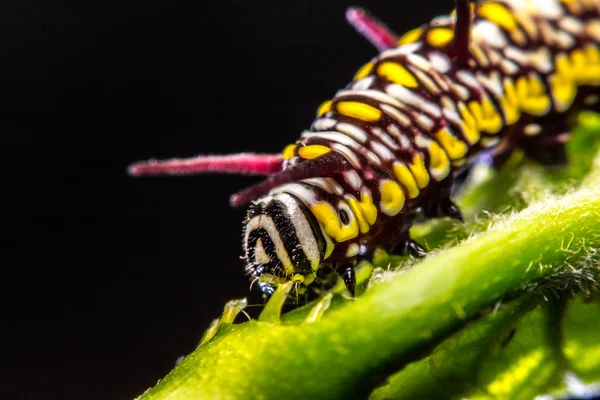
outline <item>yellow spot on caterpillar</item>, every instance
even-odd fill
[[[407,32],[403,35],[400,38],[397,43],[399,45],[409,44],[415,42],[420,39],[421,36],[423,32],[424,31],[420,28],[416,28]]]
[[[570,72],[575,82],[581,85],[600,85],[600,55],[596,46],[589,44],[584,50],[580,49],[573,50],[569,55],[570,67]]]
[[[370,225],[374,224],[377,218],[377,209],[373,203],[372,197],[368,191],[369,190],[364,190],[366,191],[361,191],[361,199],[359,203],[362,213]]]
[[[399,185],[395,181],[391,180],[382,180],[379,186],[379,190],[381,195],[381,199],[380,206],[382,212],[389,216],[394,216],[398,214],[402,209],[404,205],[405,201],[405,196],[403,191]]]
[[[581,67],[580,75],[576,77],[579,78],[578,81],[584,84],[595,85],[600,85],[600,53],[597,47],[592,44],[590,44],[584,48],[583,53],[584,62],[585,67]],[[581,58],[579,55],[576,62],[581,63]],[[575,68],[579,69],[579,66],[575,66]]]
[[[502,120],[499,114],[489,99],[484,99],[482,103],[475,101],[469,102],[469,108],[477,124],[477,128],[482,132],[485,132],[491,134],[497,133],[502,127]]]
[[[405,188],[407,189],[409,198],[412,199],[417,197],[420,192],[415,179],[413,175],[409,170],[407,166],[402,163],[398,162],[394,162],[393,168],[396,177]]]
[[[447,155],[437,142],[431,141],[428,145],[429,150],[430,166],[430,171],[432,176],[438,181],[440,181],[447,177],[450,172],[450,161]]]
[[[330,111],[332,103],[332,100],[328,100],[328,101],[323,102],[319,107],[317,111],[317,116],[319,116],[319,117],[326,113]]]
[[[506,30],[511,31],[517,29],[517,22],[512,14],[504,5],[499,3],[490,2],[482,4],[477,8],[477,12],[478,16],[486,19],[498,25]]]
[[[370,230],[370,227],[366,220],[358,201],[354,198],[350,198],[350,195],[346,200],[349,205],[351,209],[355,215],[358,222],[360,232],[364,234]]]
[[[462,127],[463,133],[470,145],[472,145],[478,142],[480,137],[480,133],[477,127],[477,123],[475,119],[471,113],[464,104],[462,101],[459,105],[459,111],[462,118]]]
[[[586,64],[586,58],[584,52],[580,49],[576,49],[571,52],[569,56],[571,65],[571,71],[575,81],[581,84],[587,81],[586,72],[587,65]]]
[[[282,154],[284,160],[287,160],[293,157],[294,157],[294,153],[296,146],[295,144],[288,144],[284,149]]]
[[[348,101],[344,101],[336,104],[337,111],[341,114],[358,119],[369,122],[374,122],[378,121],[381,116],[381,111],[378,109],[367,104],[359,102]]]
[[[480,5],[477,9],[478,16],[486,19],[494,23],[507,31],[516,42],[523,45],[526,39],[523,34],[518,28],[518,24],[515,17],[504,4],[493,2],[489,2]]]
[[[436,28],[430,29],[427,33],[427,40],[430,45],[434,47],[442,47],[448,44],[453,38],[454,34],[452,29],[448,28],[444,28],[440,27],[441,28]]]
[[[425,167],[425,164],[422,156],[417,154],[413,156],[413,160],[409,167],[416,181],[419,188],[424,188],[429,182],[429,175]]]
[[[555,62],[555,68],[557,73],[568,76],[570,78],[572,78],[571,67],[567,56],[564,53],[562,54],[557,55]]]
[[[549,78],[549,85],[556,110],[560,112],[567,110],[569,108],[575,97],[577,89],[572,77],[568,59],[565,54],[559,54],[556,58],[555,65],[556,63],[556,73]]]
[[[327,234],[338,242],[342,242],[353,238],[358,235],[358,225],[356,219],[352,219],[348,225],[343,225],[334,207],[329,202],[322,202],[316,204],[311,207],[311,210]],[[340,202],[343,204],[346,202]]]
[[[478,101],[473,100],[475,101],[471,101],[468,105],[469,110],[471,113],[476,123],[478,128],[481,129],[481,125],[480,122],[482,119],[482,111],[481,106]]]
[[[332,150],[328,147],[320,145],[310,145],[308,146],[300,147],[298,150],[298,155],[302,158],[310,160],[317,158],[331,151]]]
[[[506,78],[504,82],[504,96],[500,99],[500,103],[507,126],[513,124],[517,122],[520,116],[519,102],[517,97],[516,92],[512,79]]]
[[[538,75],[536,74],[528,78],[522,77],[517,80],[516,87],[517,96],[519,100],[521,110],[529,114],[536,116],[543,116],[550,110],[550,99],[546,93],[545,88]]]
[[[600,64],[600,51],[595,45],[591,44],[590,44],[584,48],[584,52],[588,61],[588,63],[595,66]]]
[[[444,128],[434,134],[434,136],[442,146],[452,161],[453,160],[460,159],[467,153],[468,149],[467,145],[461,140],[452,134],[449,130]]]
[[[372,70],[374,65],[373,62],[369,62],[361,67],[356,74],[354,78],[355,81],[359,80],[364,78],[370,74]]]
[[[405,87],[414,88],[418,87],[418,82],[414,76],[403,66],[399,64],[392,62],[384,62],[377,67],[377,71],[378,75],[392,82]]]
[[[489,99],[485,99],[482,104],[483,115],[485,123],[485,127],[484,131],[492,134],[499,132],[502,127],[502,119],[500,114],[494,105]]]

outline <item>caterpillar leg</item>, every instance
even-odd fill
[[[549,168],[555,168],[565,166],[568,162],[565,150],[565,143],[569,140],[571,133],[564,118],[554,115],[536,120],[524,120],[517,124],[511,127],[509,131],[498,148],[491,154],[493,167],[498,168],[502,167],[516,148],[522,149],[526,156]]]
[[[417,258],[423,258],[428,254],[426,249],[417,242],[411,239],[407,239],[407,240],[395,246],[393,253],[407,256],[411,256]]]
[[[345,284],[352,297],[355,297],[356,285],[357,285],[355,268],[354,264],[344,264],[336,267],[336,271]]]
[[[549,168],[554,168],[566,166],[568,162],[565,149],[565,143],[569,140],[571,133],[564,119],[552,118],[525,125],[523,129],[523,135],[519,141],[518,146],[523,149],[524,153],[530,158]]]
[[[412,221],[399,225],[397,225],[396,221],[390,220],[385,228],[386,232],[381,234],[380,238],[379,246],[383,245],[383,246],[389,248],[388,253],[391,254],[406,256],[411,256],[417,258],[421,258],[427,255],[427,250],[417,242],[410,238],[409,230],[412,224]]]
[[[430,204],[425,207],[423,211],[426,217],[432,218],[447,217],[458,220],[459,221],[464,222],[462,214],[458,206],[448,198],[444,197],[437,200]]]
[[[558,142],[554,144],[549,145],[544,148],[540,150],[528,152],[526,150],[526,154],[531,158],[535,160],[544,166],[550,168],[558,168],[566,166],[568,163],[568,159],[566,153],[565,144],[562,142]]]

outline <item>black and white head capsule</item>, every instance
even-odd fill
[[[323,260],[326,244],[317,221],[314,216],[303,203],[294,196],[287,193],[279,193],[272,195],[266,196],[252,203],[248,211],[244,231],[243,245],[245,250],[246,270],[258,284],[261,290],[270,295],[278,285],[293,280],[300,284],[299,288],[308,286],[314,280],[316,272]]]

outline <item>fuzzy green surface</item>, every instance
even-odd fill
[[[558,309],[544,299],[559,291],[563,300],[573,293],[585,293],[598,273],[600,242],[600,155],[595,155],[600,135],[600,123],[592,115],[570,146],[571,167],[559,173],[550,173],[536,166],[505,168],[490,180],[469,187],[459,200],[470,222],[461,226],[440,220],[416,228],[413,236],[435,250],[422,261],[413,262],[379,253],[372,262],[377,267],[369,279],[372,266],[364,265],[363,292],[354,300],[334,292],[330,306],[321,318],[314,312],[308,321],[304,321],[314,303],[301,308],[279,319],[275,302],[261,320],[235,325],[222,321],[214,336],[183,361],[141,399],[288,399],[411,398],[525,398],[562,389],[562,375],[568,368],[587,381],[600,381],[600,366],[587,351],[599,354],[600,338],[588,333],[598,327],[598,299],[585,303],[580,296]],[[481,210],[505,211],[498,217],[481,214]],[[402,268],[392,272],[387,270],[400,264]]]

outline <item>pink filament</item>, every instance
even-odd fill
[[[205,173],[220,173],[254,175],[269,175],[282,170],[283,159],[281,154],[267,154],[239,153],[241,154],[206,156],[199,156],[191,158],[163,160],[153,160],[137,162],[128,167],[128,173],[132,176],[157,175],[183,175]]]
[[[351,168],[344,156],[336,152],[331,152],[312,160],[305,161],[272,175],[265,180],[247,188],[231,196],[230,201],[231,206],[236,208],[248,202],[264,195],[273,189],[279,186],[304,179],[320,177],[331,177],[339,175]]]
[[[455,27],[455,31],[452,52],[455,59],[459,64],[466,64],[470,56],[470,52],[468,48],[470,36],[471,14],[470,4],[468,0],[456,0],[456,11],[457,17]]]
[[[374,46],[380,51],[383,51],[395,47],[399,37],[384,24],[371,15],[365,10],[360,8],[352,7],[346,11],[346,18],[351,25]]]

